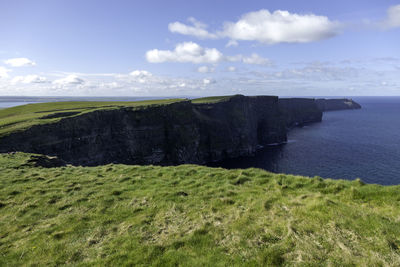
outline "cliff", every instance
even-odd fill
[[[97,165],[115,162],[131,164],[172,164],[193,163],[200,164],[211,161],[215,161],[230,157],[235,157],[254,154],[259,147],[271,143],[286,141],[286,128],[281,116],[278,106],[278,98],[271,96],[248,97],[237,95],[215,103],[202,103],[194,104],[187,100],[165,105],[153,106],[138,108],[122,107],[117,109],[93,111],[73,117],[67,117],[52,123],[40,125],[35,125],[25,130],[12,133],[0,139],[0,152],[21,151],[56,156],[68,163],[79,165]]]
[[[259,148],[272,143],[281,143],[286,141],[288,128],[312,122],[321,122],[322,112],[315,100],[297,98],[283,99],[273,96],[259,96],[249,97],[241,95],[217,97],[189,100],[170,100],[149,105],[138,102],[119,106],[105,103],[100,107],[92,102],[90,103],[68,104],[68,108],[52,110],[49,103],[30,106],[36,108],[34,112],[12,117],[12,121],[3,115],[1,131],[8,134],[0,135],[0,152],[18,151],[56,156],[61,160],[69,164],[91,166],[112,163],[139,164],[156,164],[165,165],[189,163],[200,164],[236,157],[253,155]],[[15,115],[15,110],[2,111],[6,114]],[[91,109],[87,110],[86,105],[91,105]],[[27,118],[35,118],[32,120],[21,120]]]
[[[279,108],[287,127],[290,128],[296,126],[301,126],[307,123],[316,122],[320,122],[322,119],[322,110],[319,109],[314,99],[300,98],[283,98],[279,100]]]
[[[341,99],[317,99],[315,100],[317,105],[320,110],[324,112],[325,111],[341,110],[352,109],[360,109],[362,105],[360,105],[351,99],[348,99],[345,98]]]

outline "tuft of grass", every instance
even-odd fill
[[[400,266],[400,186],[382,186],[365,184],[359,180],[351,181],[323,179],[270,173],[259,169],[229,170],[192,165],[170,166],[171,167],[112,165],[93,167],[79,167],[41,168],[25,164],[32,158],[30,153],[0,154],[0,266],[41,265],[70,265],[211,266],[277,266],[281,265],[300,266],[348,266]]]

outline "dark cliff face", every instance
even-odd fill
[[[316,103],[319,109],[324,112],[325,111],[341,110],[350,109],[360,109],[361,105],[351,99],[348,99],[345,98],[341,99],[316,99]]]
[[[300,98],[280,99],[274,96],[263,96],[249,97],[238,95],[221,102],[205,104],[195,104],[189,101],[184,101],[166,105],[96,111],[69,118],[65,118],[55,123],[34,126],[26,130],[0,138],[0,152],[21,151],[56,156],[68,163],[76,165],[97,165],[111,163],[140,164],[159,164],[164,165],[188,163],[202,164],[208,162],[221,160],[228,158],[253,155],[257,149],[269,144],[285,142],[288,128],[312,122],[320,122],[322,118],[322,111],[328,110],[360,108],[358,104],[348,99],[317,100]]]
[[[166,105],[136,109],[124,108],[91,112],[77,117],[67,118],[55,123],[34,126],[24,131],[14,133],[0,139],[0,152],[19,151],[44,154],[58,157],[68,163],[79,165],[96,165],[109,163],[144,164],[171,164],[194,163],[200,164],[211,161],[217,161],[225,158],[251,155],[261,146],[271,143],[286,141],[286,125],[281,115],[278,104],[278,98],[270,96],[248,97],[238,95],[231,98],[227,101],[211,104],[193,104],[189,101],[185,101]]]
[[[180,156],[175,150],[174,143],[186,143],[185,150],[179,154],[192,154],[186,151],[192,149],[198,134],[198,128],[191,115],[191,102],[181,102],[174,104],[135,110],[124,108],[113,110],[92,112],[76,117],[63,119],[56,123],[34,126],[25,131],[16,133],[0,139],[0,151],[19,151],[37,153],[56,156],[69,163],[79,165],[95,165],[115,162],[122,163],[160,163],[164,161],[174,161]],[[187,160],[193,161],[192,157]]]
[[[344,99],[315,99],[296,98],[280,99],[274,96],[261,96],[249,97],[237,95],[220,102],[205,104],[195,104],[189,101],[183,101],[165,105],[136,108],[123,108],[90,112],[76,117],[65,118],[55,123],[33,126],[29,129],[0,138],[0,152],[18,151],[57,156],[67,163],[78,165],[97,165],[111,163],[140,164],[159,164],[164,165],[190,163],[199,164],[235,157],[253,155],[259,148],[269,144],[286,142],[288,128],[322,120],[322,111],[329,110],[361,108],[355,101]]]
[[[322,111],[318,107],[314,99],[300,98],[283,98],[279,100],[279,108],[284,118],[287,127],[301,126],[307,123],[316,122],[320,122],[322,119]]]
[[[203,158],[206,162],[217,161],[229,157],[235,157],[254,154],[259,147],[267,144],[286,141],[286,131],[285,126],[278,108],[278,98],[269,96],[248,97],[242,96],[236,96],[227,101],[214,104],[193,104],[193,111],[198,119],[200,129],[200,137],[201,151],[207,151]]]

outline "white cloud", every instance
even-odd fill
[[[60,85],[76,85],[83,84],[84,82],[84,80],[80,78],[76,75],[74,74],[70,74],[64,78],[58,79],[52,82],[55,84]]]
[[[331,37],[337,34],[338,23],[330,21],[326,16],[319,16],[312,14],[301,15],[278,10],[271,13],[267,10],[261,10],[244,14],[238,22],[229,22],[225,23],[223,31],[218,34],[221,36],[227,37],[233,40],[239,40],[256,41],[269,44],[282,43],[303,43],[321,40]]]
[[[136,71],[132,71],[129,75],[135,78],[135,80],[139,82],[139,83],[143,83],[147,82],[150,77],[152,77],[152,74],[149,72],[145,70],[134,70]]]
[[[187,19],[191,22],[192,26],[184,24],[180,22],[175,22],[171,23],[168,25],[168,29],[173,33],[177,33],[185,35],[189,35],[194,36],[200,39],[213,39],[217,38],[217,34],[210,33],[206,30],[207,26],[207,25],[202,23],[191,17],[191,18]]]
[[[222,61],[235,62],[242,62],[246,64],[266,65],[271,64],[270,60],[254,53],[249,56],[244,56],[240,54],[229,56],[224,56],[221,52],[214,48],[204,48],[193,42],[185,42],[177,44],[174,50],[162,50],[154,49],[146,52],[146,58],[148,62],[154,63],[173,62],[188,63],[188,62],[197,64],[204,63],[215,64]],[[201,66],[196,70],[201,73],[205,73],[214,72],[215,67]],[[142,71],[136,71],[134,75],[143,75]]]
[[[0,66],[0,78],[7,78],[9,77],[8,72],[12,71],[11,70],[4,67]]]
[[[236,67],[232,66],[230,66],[226,69],[231,72],[235,72],[236,71]]]
[[[13,67],[18,67],[31,66],[35,66],[36,64],[35,62],[30,60],[31,59],[25,58],[13,58],[11,59],[5,60],[4,63],[9,65]]]
[[[286,43],[303,43],[316,41],[329,38],[338,34],[339,23],[331,21],[328,17],[311,14],[301,14],[291,13],[287,11],[277,10],[271,13],[270,11],[263,9],[262,10],[246,13],[237,22],[226,22],[223,26],[223,30],[213,33],[209,32],[206,25],[192,18],[188,19],[193,25],[188,25],[178,22],[169,23],[168,27],[171,32],[194,36],[201,39],[209,39],[228,38],[230,39],[225,47],[237,46],[239,40],[256,41],[267,44]],[[398,25],[399,21],[399,12],[396,6],[388,10],[388,15],[392,24]]]
[[[18,76],[14,77],[11,81],[13,84],[20,83],[28,84],[33,83],[43,83],[47,82],[47,79],[44,77],[43,77],[36,75],[29,75],[25,76]]]
[[[206,63],[215,63],[219,62],[223,60],[223,56],[221,52],[214,48],[204,48],[197,44],[193,42],[184,42],[177,45],[173,51],[169,50],[162,50],[154,49],[146,52],[146,57],[147,61],[152,63],[173,62],[189,62],[197,64]]]
[[[151,73],[145,70],[134,70],[136,71],[132,71],[130,74],[131,76],[136,77],[142,78],[147,77],[151,77],[152,75]]]
[[[254,52],[251,56],[247,57],[243,57],[243,63],[248,64],[265,65],[271,64],[270,60],[266,58],[264,58],[255,53]]]
[[[400,27],[400,5],[396,5],[388,8],[387,13],[387,18],[383,21],[382,26],[387,29]]]
[[[203,79],[203,84],[206,85],[213,84],[217,82],[213,79],[208,79],[210,78],[206,79]]]
[[[201,66],[197,68],[197,71],[201,73],[209,73],[214,72],[215,68],[213,67],[205,66]]]
[[[231,47],[238,46],[238,42],[235,40],[229,40],[225,47]]]
[[[226,61],[233,62],[242,62],[246,64],[265,65],[270,65],[271,63],[271,61],[269,59],[261,57],[261,56],[255,53],[254,53],[249,56],[244,56],[240,54],[239,54],[232,56],[226,56],[225,59]]]
[[[226,56],[225,59],[226,61],[233,62],[238,62],[243,60],[243,55],[239,54],[238,55],[230,56]]]

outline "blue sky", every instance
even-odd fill
[[[376,0],[362,1],[147,1],[134,1],[16,0],[2,0],[0,6],[0,95],[122,96],[194,96],[232,94],[238,93],[250,95],[262,94],[287,96],[356,95],[400,95],[400,2]]]

